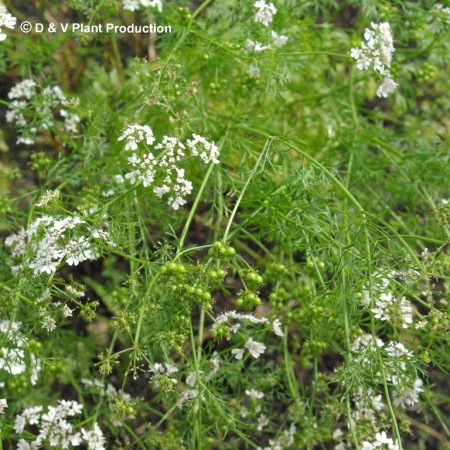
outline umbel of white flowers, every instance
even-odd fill
[[[17,21],[17,18],[13,16],[9,13],[8,12],[5,6],[1,5],[0,6],[0,41],[4,41],[6,39],[7,35],[2,31],[2,27],[4,27],[8,28],[12,30],[15,26]]]
[[[162,175],[163,183],[153,188],[153,192],[160,198],[167,194],[169,195],[168,204],[176,210],[186,203],[185,197],[191,193],[193,188],[191,181],[187,180],[185,176],[185,170],[179,166],[187,157],[192,156],[200,158],[206,164],[212,163],[218,164],[219,149],[215,144],[194,133],[192,139],[188,139],[186,145],[174,137],[164,136],[161,142],[153,146],[155,139],[151,128],[146,125],[133,124],[128,126],[118,139],[126,141],[125,150],[131,150],[133,155],[127,159],[132,170],[124,175],[133,184],[140,182],[145,187],[151,187],[158,175]],[[154,152],[147,149],[145,154],[137,151],[144,145],[153,147]]]
[[[124,10],[134,11],[138,10],[142,8],[155,8],[160,12],[162,11],[163,7],[163,5],[162,0],[123,0],[123,6]]]
[[[350,54],[357,62],[357,68],[360,70],[367,70],[371,68],[381,75],[384,79],[383,83],[379,86],[376,93],[378,97],[382,97],[386,98],[389,94],[395,90],[398,85],[392,78],[390,71],[391,64],[394,51],[393,40],[391,29],[389,23],[385,22],[379,24],[372,22],[370,27],[373,29],[366,28],[364,34],[365,42],[361,43],[360,47],[352,48]]]

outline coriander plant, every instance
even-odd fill
[[[2,75],[0,153],[0,449],[210,449],[399,450],[450,449],[449,410],[450,174],[449,99],[450,4],[421,1],[182,0],[40,1],[5,1],[0,6],[0,71]]]

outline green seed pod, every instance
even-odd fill
[[[235,256],[236,255],[236,251],[233,247],[229,246],[225,248],[224,255],[225,256],[230,258]]]
[[[221,340],[224,338],[229,338],[230,334],[230,329],[228,325],[226,324],[221,324],[211,332],[215,340]]]
[[[248,284],[253,288],[255,288],[261,285],[264,281],[261,275],[260,275],[255,271],[251,271],[246,274],[245,279]]]

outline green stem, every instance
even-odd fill
[[[397,445],[399,446],[399,450],[403,450],[400,434],[394,410],[392,405],[388,388],[386,378],[383,361],[379,353],[379,362],[380,362],[382,378],[384,387],[385,395],[392,421],[393,426],[397,440]]]
[[[355,127],[358,127],[359,123],[355,103],[353,91],[354,85],[354,73],[355,69],[353,65],[350,72],[349,94],[349,101],[352,114],[353,124],[354,122]]]
[[[352,360],[351,347],[350,332],[348,314],[347,306],[346,289],[346,273],[345,268],[342,274],[342,294],[341,294],[343,313],[344,321],[344,325],[346,348],[346,353],[345,358],[347,367],[350,367]],[[355,445],[355,449],[359,448],[359,445],[355,427],[351,413],[350,400],[350,396],[348,392],[346,392],[346,402],[347,418],[353,441]]]
[[[190,24],[207,6],[214,0],[206,0],[195,10],[191,17]]]
[[[198,192],[193,205],[191,209],[182,232],[178,245],[175,259],[179,257],[186,237],[188,231],[200,201],[203,193],[205,189],[210,176],[214,167],[214,163],[211,163],[206,174],[204,178],[201,186]]]
[[[324,51],[314,51],[310,52],[281,52],[277,54],[280,56],[293,56],[297,57],[315,55],[323,55],[330,56],[339,57],[347,59],[352,59],[352,57],[348,54],[334,52]]]
[[[229,219],[224,233],[223,240],[225,242],[227,241],[231,226],[240,204],[249,185],[252,179],[256,173],[259,168],[262,159],[266,154],[274,138],[269,137],[254,166],[244,186],[238,199],[237,200]]]

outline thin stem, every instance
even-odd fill
[[[238,199],[237,200],[229,219],[228,223],[225,230],[223,239],[225,243],[228,238],[229,232],[235,216],[246,191],[252,179],[256,173],[259,168],[262,159],[266,154],[271,144],[273,139],[269,138],[259,156],[257,161],[256,161],[255,165],[246,181],[244,186]]]
[[[355,70],[353,65],[350,72],[349,94],[349,101],[352,114],[352,116],[353,122],[356,127],[358,127],[359,123],[354,97],[353,91],[354,87],[354,74]]]
[[[342,277],[342,291],[341,298],[343,311],[344,323],[345,338],[346,346],[346,351],[345,358],[347,367],[350,367],[352,360],[351,348],[350,331],[348,313],[347,307],[346,288],[346,269],[343,270]],[[346,392],[346,402],[347,418],[353,441],[355,445],[355,449],[359,447],[358,440],[355,427],[351,413],[350,400],[350,396],[348,392]]]
[[[325,51],[313,51],[311,52],[281,52],[277,54],[280,56],[293,56],[297,57],[315,55],[322,55],[338,57],[346,59],[352,59],[352,58],[349,54],[333,52]]]
[[[206,0],[195,10],[191,17],[191,23],[210,3],[212,3],[213,0]]]
[[[211,163],[201,185],[187,219],[180,238],[177,248],[177,255],[175,259],[179,257],[189,228],[194,216],[210,176],[214,167],[214,163]]]
[[[383,361],[380,354],[378,355],[381,368],[381,371],[386,400],[388,405],[388,407],[391,417],[393,426],[397,440],[398,445],[400,450],[404,450],[403,449],[401,441],[401,438],[394,410],[392,405],[388,388],[386,378]]]

